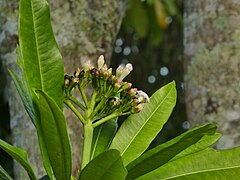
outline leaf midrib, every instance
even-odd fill
[[[132,145],[132,143],[136,137],[143,128],[145,125],[149,120],[152,116],[158,109],[163,103],[168,96],[172,91],[173,88],[174,90],[174,87],[172,87],[165,97],[164,97],[162,101],[159,105],[159,106],[156,107],[158,108],[154,108],[156,109],[152,112],[147,121],[144,122],[143,127],[142,125],[140,129],[139,127],[139,129],[136,134],[135,134],[130,142],[129,144],[128,142],[128,144],[124,150],[122,151],[121,156],[123,156],[123,155],[126,151],[130,145],[131,143]]]
[[[200,173],[199,174],[207,172],[219,171],[223,170],[227,170],[231,169],[240,168],[240,165],[238,165],[236,166],[223,167],[221,168],[222,167],[218,168],[208,169],[191,172],[178,175],[165,178],[167,179],[165,180],[170,179],[181,177],[191,175],[196,174]]]
[[[61,138],[59,138],[60,142],[62,147],[65,147],[63,141],[61,141],[62,138],[62,136],[61,133],[58,132],[61,132],[61,130],[59,131],[60,127],[59,127],[58,123],[56,123],[56,120],[55,123],[57,127],[58,134],[61,136]],[[66,156],[67,152],[66,154],[64,148],[60,148],[63,156],[64,157],[64,162],[67,162],[65,160],[67,159]],[[51,104],[50,104],[48,99],[46,98],[45,98],[47,103],[50,108],[51,112],[53,112],[54,112],[52,107],[51,108]],[[67,169],[66,163],[63,163],[64,169],[65,170]],[[57,119],[55,115],[55,113],[52,113],[54,118],[54,120]],[[68,178],[65,176],[67,175],[66,172],[67,171],[64,171],[64,177]]]
[[[31,8],[33,20],[33,25],[35,40],[36,47],[37,53],[38,62],[39,70],[40,80],[41,84],[40,85],[42,90],[44,90],[44,86],[43,81],[42,72],[40,58],[39,49],[38,42],[38,38],[36,29],[36,25],[35,21],[36,17],[35,17],[33,8],[33,4],[32,0],[31,1]]]
[[[112,162],[110,166],[109,165],[107,169],[105,169],[104,173],[98,178],[101,180],[109,170],[110,169],[113,167],[114,167],[115,164],[118,163],[119,159],[121,159],[121,156],[120,156],[113,162]]]

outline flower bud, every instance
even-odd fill
[[[99,72],[98,69],[94,68],[90,70],[90,75],[91,73],[92,77],[98,77],[99,76]]]
[[[92,65],[90,60],[89,60],[85,62],[83,68],[85,72],[89,70],[94,68],[93,65]]]
[[[114,91],[116,92],[121,88],[121,84],[118,82],[114,84]]]
[[[118,82],[118,78],[117,80],[116,76],[113,75],[112,78],[111,78],[113,83],[114,83]]]
[[[107,84],[110,85],[112,84],[112,77],[109,77],[107,80]]]
[[[132,84],[133,83],[123,82],[122,85],[122,90],[127,90],[131,88]]]
[[[130,73],[133,69],[133,68],[132,64],[129,63],[125,66],[120,65],[117,69],[116,72],[116,76],[121,82],[129,73],[130,75]]]
[[[74,77],[78,77],[81,71],[80,68],[77,68],[74,73]]]
[[[139,112],[144,108],[145,104],[144,103],[140,103],[142,104],[139,104],[133,108],[133,113],[135,113]]]
[[[133,69],[133,67],[131,63],[129,63],[126,65],[126,69],[131,72]]]
[[[110,68],[106,71],[108,71],[109,76],[112,76],[112,68]]]
[[[78,77],[80,80],[83,76],[84,78],[85,71],[83,70],[79,73]]]
[[[119,78],[120,78],[121,75],[123,71],[124,67],[124,65],[119,65],[119,66],[116,70],[116,77]]]
[[[104,64],[101,69],[102,72],[103,70],[103,72],[108,70],[107,64]]]
[[[104,56],[102,55],[100,55],[97,61],[99,71],[101,68],[102,70],[102,68],[104,64]]]
[[[131,106],[135,107],[139,102],[137,98],[133,99],[132,98]]]
[[[135,96],[138,90],[136,89],[138,88],[131,88],[131,89],[127,91],[128,96],[132,97],[136,97]]]
[[[65,79],[64,82],[64,84],[65,88],[69,87],[70,83],[69,79]]]
[[[73,88],[75,86],[79,83],[79,78],[73,78],[72,80],[72,84]]]

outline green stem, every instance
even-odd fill
[[[99,103],[91,114],[90,119],[93,119],[94,117],[97,113],[102,107],[105,103],[107,99],[106,97],[102,97],[102,99]]]
[[[87,119],[91,119],[91,117],[90,117],[93,112],[93,110],[95,106],[97,94],[98,94],[96,90],[94,90],[92,96],[91,101],[90,101],[88,109],[86,110],[86,114],[85,115]]]
[[[87,109],[76,99],[72,96],[70,96],[66,98],[70,100],[84,111]]]
[[[91,121],[88,121],[88,123],[84,125],[84,142],[83,147],[82,162],[81,169],[82,169],[89,163],[91,155],[91,150],[93,134],[93,127]]]
[[[86,124],[86,121],[83,117],[78,111],[71,103],[70,100],[65,100],[64,102],[74,113],[83,124]]]
[[[94,128],[102,124],[107,121],[117,117],[121,115],[121,113],[117,112],[115,112],[101,119],[95,123],[93,123],[92,127]]]
[[[79,83],[78,86],[79,90],[81,94],[81,95],[86,107],[87,107],[88,109],[89,105],[86,94],[84,90],[84,86],[83,88]]]

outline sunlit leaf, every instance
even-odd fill
[[[148,151],[127,166],[128,172],[127,179],[134,179],[159,167],[163,165],[169,161],[175,159],[203,150],[215,143],[219,139],[219,135],[215,136],[216,126],[212,124],[208,124],[206,125],[200,126],[186,132],[169,141],[158,146]]]
[[[120,154],[117,150],[110,150],[105,152],[104,152],[88,163],[86,167],[84,168],[80,174],[79,179],[80,180],[101,180],[99,179],[106,180],[125,180],[127,173],[126,169],[124,168]]]
[[[21,52],[21,56],[23,67],[23,73],[26,78],[27,83],[30,91],[33,89],[38,89],[42,90],[52,97],[57,104],[62,110],[63,106],[63,76],[64,72],[63,65],[63,61],[55,40],[50,21],[50,14],[49,5],[47,0],[21,0],[19,10],[19,43]]]
[[[240,147],[232,149],[226,150],[219,150],[219,151],[209,148],[205,150],[180,158],[174,161],[170,161],[170,162],[136,179],[138,180],[154,180],[169,179],[184,180],[188,179],[201,180],[205,179],[228,180],[235,180],[239,179],[240,175]]]
[[[126,165],[141,155],[148,147],[152,141],[154,139],[168,119],[176,103],[176,95],[175,82],[172,82],[167,85],[163,87],[152,95],[150,102],[146,106],[141,112],[128,117],[121,126],[114,138],[110,147],[110,149],[115,149],[119,150],[122,157],[124,165]]]
[[[39,96],[39,100],[38,104],[40,112],[42,132],[44,141],[46,145],[47,150],[52,168],[55,175],[58,180],[65,180],[70,179],[71,175],[72,162],[71,159],[71,150],[69,138],[67,130],[66,120],[62,112],[53,99],[48,96],[47,94],[40,90],[36,90]]]

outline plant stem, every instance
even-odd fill
[[[71,103],[70,100],[65,100],[64,102],[74,113],[83,124],[86,124],[86,121],[83,117],[78,111]]]
[[[90,101],[88,109],[86,110],[86,114],[85,115],[86,119],[91,119],[91,117],[90,117],[93,112],[93,110],[95,106],[97,94],[98,94],[96,90],[94,90],[92,96],[91,100]]]
[[[117,117],[121,115],[121,113],[117,112],[115,112],[101,119],[92,125],[93,129],[94,128],[98,126],[107,121]]]
[[[84,111],[87,109],[77,100],[72,96],[68,96],[70,97],[66,97],[70,100],[80,108]]]
[[[84,90],[84,86],[83,88],[79,83],[78,86],[79,90],[81,94],[81,95],[86,107],[87,107],[88,109],[89,105],[86,94]]]
[[[84,138],[83,151],[82,160],[81,169],[82,169],[89,163],[91,155],[91,150],[93,134],[93,128],[92,124],[90,120],[88,120],[87,124],[84,125]]]
[[[91,114],[90,118],[93,119],[94,117],[97,113],[102,107],[105,103],[107,99],[106,97],[102,97],[102,99],[99,103]]]

